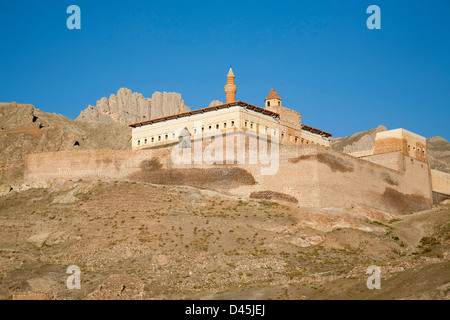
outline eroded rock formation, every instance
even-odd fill
[[[155,92],[151,98],[145,98],[142,94],[134,92],[126,88],[120,88],[116,95],[112,94],[109,99],[105,97],[99,100],[95,107],[90,105],[87,109],[83,110],[77,120],[83,121],[109,123],[115,122],[125,124],[130,124],[149,120],[184,112],[191,110],[184,104],[180,93]]]

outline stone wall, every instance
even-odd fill
[[[323,147],[315,145],[281,147],[279,169],[276,175],[261,175],[261,164],[226,165],[216,165],[212,166],[204,164],[174,165],[170,158],[171,148],[127,151],[91,151],[46,153],[30,155],[26,159],[25,180],[29,183],[58,179],[67,180],[139,180],[161,184],[183,184],[212,189],[245,198],[259,192],[276,192],[294,198],[300,206],[325,208],[329,207],[342,208],[356,206],[365,206],[395,214],[405,214],[430,208],[432,203],[431,186],[428,167],[417,161],[411,162],[411,158],[401,155],[404,171],[394,170]]]
[[[404,154],[410,157],[424,162],[428,162],[428,156],[426,144],[426,139],[423,137],[408,131],[404,129],[397,129],[388,131],[378,132],[376,135],[375,141],[373,149],[373,154],[379,154],[392,152],[396,151],[400,151]]]
[[[436,170],[431,170],[431,176],[432,188],[433,192],[435,192],[439,194],[446,195],[450,197],[450,174],[446,173]]]
[[[265,109],[276,113],[280,115],[280,124],[286,127],[288,127],[294,130],[300,130],[301,128],[301,114],[295,111],[282,106],[274,105],[270,105],[272,106],[266,106]]]
[[[302,130],[301,133],[301,143],[306,144],[306,143],[310,144],[310,143],[322,145],[327,147],[331,147],[331,143],[329,139],[330,138],[325,138],[317,134],[304,130]]]
[[[393,152],[371,155],[361,156],[360,158],[367,161],[378,164],[385,167],[395,170],[402,171],[404,170],[403,163],[404,165],[403,159],[403,155],[401,151],[393,151]]]

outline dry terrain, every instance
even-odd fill
[[[204,182],[221,175],[216,170],[196,172],[196,183],[188,176],[166,172],[164,177],[144,170],[127,182],[73,181],[36,184],[32,187],[23,185],[24,159],[26,154],[53,151],[92,149],[129,149],[131,134],[126,124],[83,122],[40,111],[32,106],[13,103],[0,103],[0,299],[449,299],[450,204],[441,204],[428,211],[397,217],[365,207],[317,209],[303,208],[290,198],[273,191],[253,194],[251,199],[233,198],[204,188],[216,188]],[[428,141],[431,167],[448,172],[450,143],[436,136]],[[380,127],[369,132],[335,140],[334,147],[339,150],[352,151],[371,147],[376,132],[386,128]],[[366,268],[371,265],[379,265],[382,271],[381,290],[368,290]],[[68,290],[66,269],[72,265],[80,266],[82,273],[80,290]],[[233,169],[227,176],[233,181],[251,182],[249,177]]]
[[[366,208],[332,209],[307,209],[282,199],[279,203],[260,199],[248,200],[235,198],[192,187],[156,185],[140,182],[71,181],[17,192],[13,191],[0,198],[0,298],[75,299],[414,299],[450,299],[450,254],[450,204],[440,204],[431,210],[397,218]],[[371,265],[381,266],[381,290],[369,290],[366,286],[366,268]],[[78,265],[82,270],[80,291],[66,289],[67,269],[69,265]]]

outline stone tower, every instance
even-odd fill
[[[280,123],[287,127],[294,128],[297,130],[301,130],[302,126],[301,125],[301,114],[293,110],[286,108],[281,105],[282,99],[272,87],[269,93],[265,100],[265,109],[276,113],[280,115]]]
[[[270,107],[281,106],[281,102],[282,100],[275,90],[272,88],[265,100],[265,107]]]
[[[235,84],[235,77],[231,67],[227,76],[227,84],[225,85],[226,101],[227,105],[229,103],[236,102],[236,95],[237,87]]]

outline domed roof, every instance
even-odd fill
[[[275,90],[272,88],[267,97],[265,100],[275,99],[282,100]]]

